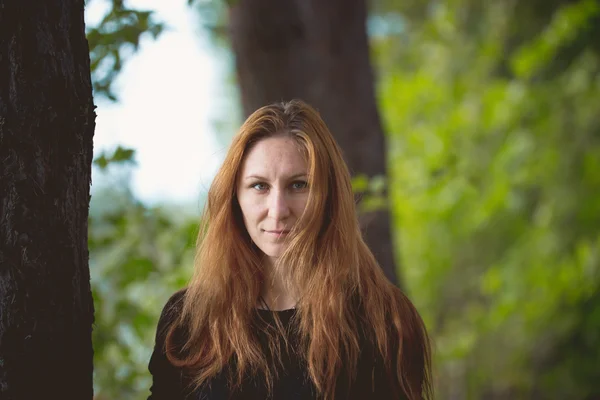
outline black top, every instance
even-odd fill
[[[242,383],[241,387],[234,392],[228,387],[226,374],[222,372],[201,387],[190,392],[187,386],[189,382],[182,370],[171,365],[165,354],[165,339],[169,327],[178,314],[184,291],[180,291],[171,297],[162,311],[158,324],[155,346],[148,366],[153,380],[148,400],[260,400],[268,398],[263,377],[246,377]],[[274,314],[278,314],[283,325],[289,333],[290,351],[282,353],[283,370],[274,382],[272,400],[304,400],[317,399],[315,388],[308,376],[306,367],[294,353],[298,346],[298,342],[287,328],[291,326],[291,320],[297,310],[272,311],[256,309],[254,320],[259,340],[265,349],[267,341],[265,332],[260,328],[261,324],[275,325]],[[391,382],[384,370],[383,363],[380,356],[374,356],[376,353],[371,345],[363,340],[356,377],[350,384],[345,371],[340,372],[336,385],[336,399],[361,400],[382,400],[403,398],[393,394]]]

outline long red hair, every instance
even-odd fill
[[[193,372],[193,383],[199,386],[221,371],[235,358],[236,369],[231,381],[233,385],[240,384],[243,376],[249,373],[264,375],[268,387],[272,387],[275,370],[269,363],[252,330],[252,318],[266,273],[261,262],[261,254],[246,232],[235,192],[238,174],[245,155],[255,142],[274,135],[287,135],[296,139],[307,160],[309,194],[305,211],[289,235],[291,239],[278,263],[288,286],[299,293],[297,326],[305,351],[304,355],[309,375],[320,395],[327,399],[334,398],[336,380],[343,367],[351,374],[357,367],[361,331],[380,353],[389,372],[395,375],[398,387],[411,400],[426,399],[432,397],[430,346],[425,326],[414,306],[397,287],[390,283],[362,238],[357,217],[349,172],[339,148],[319,114],[307,104],[298,100],[261,107],[246,120],[233,140],[223,164],[210,187],[199,236],[194,275],[186,291],[179,321],[172,326],[167,337],[167,355],[172,363]],[[173,335],[177,326],[186,326],[186,344],[178,351],[172,347]],[[269,336],[270,348],[278,354],[274,331]]]

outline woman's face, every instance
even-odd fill
[[[308,175],[307,164],[294,139],[283,136],[276,136],[263,139],[256,143],[246,154],[242,164],[237,185],[237,195],[245,226],[252,240],[272,261],[281,255],[285,249],[284,245],[290,230],[298,220],[304,211],[308,197],[307,179]]]

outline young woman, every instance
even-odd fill
[[[187,288],[173,295],[164,308],[158,324],[155,347],[149,365],[153,380],[150,399],[219,399],[427,399],[432,397],[430,347],[425,327],[416,309],[397,287],[389,282],[361,237],[356,212],[349,171],[330,132],[316,111],[303,102],[293,101],[264,107],[251,115],[242,126],[210,188],[199,239],[194,276]]]

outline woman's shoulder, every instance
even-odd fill
[[[165,305],[163,309],[167,312],[177,308],[181,308],[187,289],[186,287],[183,288],[178,290],[170,296]]]
[[[163,308],[159,318],[158,325],[157,334],[165,333],[165,332],[178,318],[181,314],[183,306],[183,302],[187,289],[188,288],[182,288],[171,295],[165,304]]]

